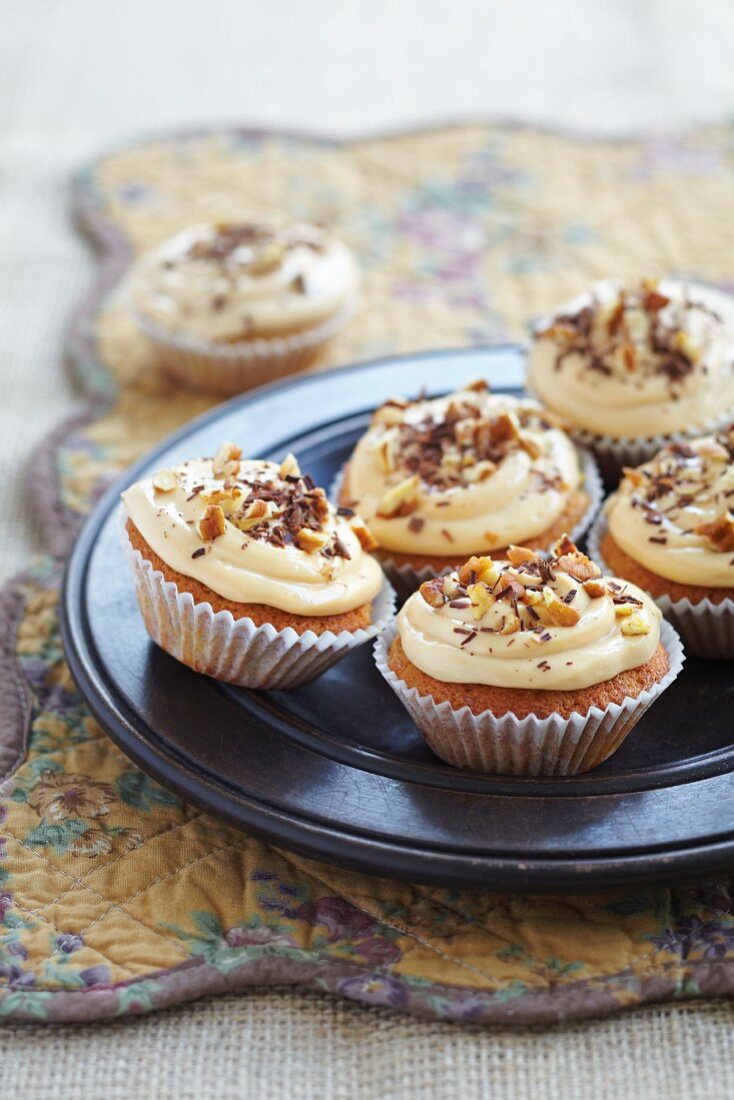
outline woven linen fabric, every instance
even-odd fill
[[[274,849],[193,810],[143,775],[116,750],[90,716],[68,674],[59,637],[57,607],[60,564],[80,522],[111,477],[173,428],[214,403],[207,396],[185,393],[158,375],[126,312],[124,274],[130,259],[180,227],[202,218],[287,216],[331,222],[359,254],[365,273],[362,308],[331,348],[323,366],[391,351],[522,338],[528,321],[596,276],[669,270],[731,289],[734,226],[725,215],[734,197],[733,130],[723,127],[663,142],[586,143],[533,131],[475,125],[344,144],[234,129],[165,137],[127,147],[98,160],[77,182],[79,214],[105,251],[100,281],[74,324],[70,350],[93,406],[34,459],[29,483],[51,556],[3,593],[0,754],[0,1014],[16,1020],[85,1020],[150,1011],[193,998],[259,984],[298,983],[360,1002],[448,1020],[529,1022],[604,1013],[647,1001],[731,994],[734,989],[734,904],[728,880],[580,897],[521,897],[431,888],[370,878]]]

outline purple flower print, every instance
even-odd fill
[[[109,970],[107,966],[99,965],[84,970],[80,972],[79,976],[86,987],[106,985],[109,984]]]
[[[375,926],[373,919],[344,899],[337,897],[323,897],[314,902],[307,902],[298,907],[296,914],[297,918],[305,921],[310,925],[324,925],[329,931],[329,940],[333,942],[340,939],[350,940],[362,938],[372,933]]]
[[[6,949],[9,955],[22,960],[26,960],[28,956],[27,947],[19,941],[14,941],[6,944]]]
[[[0,977],[7,979],[8,983],[14,988],[31,988],[35,985],[36,979],[36,975],[31,972],[23,972],[17,965],[11,964],[0,964]]]
[[[0,923],[4,922],[5,914],[12,908],[13,900],[13,895],[7,892],[0,892]]]
[[[712,920],[704,922],[695,914],[678,919],[672,926],[667,927],[662,935],[651,937],[651,942],[659,948],[676,954],[682,959],[688,959],[695,953],[704,958],[712,959],[725,957],[734,947],[734,926],[721,920]]]
[[[370,974],[359,977],[350,978],[339,983],[338,992],[343,996],[369,1004],[374,1005],[397,1008],[403,1008],[407,1005],[409,997],[406,987],[396,979],[376,974]]]
[[[56,950],[68,955],[83,947],[83,941],[80,936],[69,934],[61,934],[56,937],[54,942]]]
[[[361,939],[356,946],[360,956],[364,958],[368,965],[376,967],[388,966],[400,960],[402,956],[400,948],[392,941],[382,937]]]

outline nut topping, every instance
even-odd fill
[[[200,538],[205,541],[212,541],[224,534],[226,529],[226,524],[224,512],[218,504],[208,505],[202,517],[199,518],[196,523],[196,530]]]
[[[552,622],[557,625],[567,627],[576,625],[580,618],[580,612],[570,604],[566,604],[549,586],[545,586],[542,593],[545,606],[547,610]]]
[[[623,621],[621,625],[621,633],[628,636],[645,635],[650,632],[650,625],[646,616],[637,611]]]
[[[212,469],[215,476],[225,478],[232,477],[236,477],[239,472],[240,466],[240,460],[242,456],[242,448],[230,442],[223,442],[215,454],[212,464]]]
[[[694,533],[703,536],[714,550],[718,552],[731,552],[734,548],[734,517],[729,511],[720,515],[713,521],[701,524],[694,528]]]
[[[349,526],[357,537],[363,550],[367,552],[373,551],[378,548],[379,543],[363,520],[360,516],[355,516],[349,519]]]
[[[162,469],[155,474],[152,480],[153,487],[157,492],[166,493],[173,491],[178,487],[179,483],[178,476],[174,469]]]
[[[295,535],[295,540],[298,547],[308,553],[314,553],[323,549],[327,544],[329,540],[329,536],[323,532],[304,527]]]
[[[293,454],[289,452],[281,464],[279,474],[282,479],[286,479],[295,477],[297,478],[301,476],[301,471],[297,459]]]
[[[417,508],[420,488],[420,480],[417,474],[404,479],[387,491],[381,499],[376,512],[380,517],[387,518],[410,515]]]

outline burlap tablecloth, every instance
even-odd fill
[[[32,756],[8,782],[5,931],[0,947],[9,1016],[54,1018],[141,1011],[198,991],[186,965],[170,987],[154,971],[200,957],[203,944],[217,973],[278,954],[317,965],[344,951],[340,970],[318,984],[364,1001],[452,1017],[517,1018],[599,1010],[657,997],[729,990],[732,911],[727,884],[557,904],[449,897],[448,892],[410,891],[410,896],[298,864],[273,870],[273,857],[251,848],[246,864],[250,889],[247,914],[227,912],[219,898],[207,908],[148,892],[155,882],[171,882],[184,852],[189,865],[208,862],[215,876],[207,881],[183,876],[184,894],[211,892],[217,873],[210,857],[238,850],[241,843],[148,784],[113,751],[84,714],[61,663],[54,618],[53,571],[47,564],[21,592],[21,620],[15,650],[32,691]],[[520,336],[529,317],[596,275],[655,267],[729,285],[732,235],[724,216],[733,196],[730,132],[726,129],[661,143],[585,144],[529,132],[479,126],[361,144],[352,149],[238,133],[140,147],[108,158],[87,176],[81,193],[86,215],[123,231],[118,243],[144,248],[192,217],[274,209],[335,221],[366,262],[365,308],[332,352],[335,360],[395,349]],[[64,551],[76,522],[113,472],[182,420],[208,405],[201,397],[181,396],[148,369],[144,348],[114,298],[105,298],[98,325],[87,311],[76,329],[75,354],[87,391],[113,403],[91,422],[64,436],[46,466],[41,455],[36,496],[48,546]],[[311,998],[314,1015],[326,1014],[342,1028],[351,1010]],[[249,980],[283,980],[284,971],[254,968]],[[701,1015],[715,1029],[729,1009]],[[71,775],[76,799],[73,814],[65,801]],[[393,1063],[391,1088],[399,1081],[400,1062]],[[421,1073],[417,1043],[411,1069]]]

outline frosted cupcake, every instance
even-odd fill
[[[617,279],[600,282],[537,326],[528,363],[528,385],[545,404],[569,421],[575,439],[594,450],[605,476],[616,481],[624,465],[636,465],[650,458],[669,439],[714,429],[734,406],[734,301],[725,295],[698,285],[665,279],[627,286]]]
[[[375,646],[378,667],[411,715],[432,750],[451,765],[485,772],[532,775],[569,775],[595,768],[614,752],[657,696],[673,681],[683,663],[680,641],[649,596],[635,586],[601,575],[598,567],[564,536],[549,560],[524,547],[510,547],[506,561],[472,557],[457,571],[424,584],[403,606],[395,627],[388,630]]]
[[[340,504],[360,510],[381,546],[378,553],[388,575],[401,593],[412,592],[422,581],[464,562],[469,555],[498,552],[515,542],[543,550],[568,529],[578,538],[590,523],[600,498],[600,481],[590,455],[580,458],[578,451],[551,414],[547,414],[534,401],[490,393],[485,382],[478,382],[444,398],[413,400],[392,399],[375,412],[368,432],[361,438],[345,470],[339,490]]]
[[[223,393],[233,393],[307,367],[316,359],[328,338],[340,328],[355,305],[359,274],[351,251],[331,234],[317,226],[296,224],[277,229],[255,224],[202,224],[178,234],[138,261],[132,274],[130,293],[135,318],[154,346],[159,364],[169,373],[190,385]]]
[[[376,635],[392,614],[393,594],[371,553],[375,543],[359,516],[340,517],[308,476],[302,475],[292,455],[280,467],[271,462],[242,460],[240,448],[225,442],[213,458],[190,460],[135,484],[123,493],[128,547],[139,603],[148,633],[159,646],[194,670],[247,687],[274,689],[294,687],[313,679],[346,653]]]
[[[617,492],[610,497],[593,534],[594,545],[610,570],[647,590],[655,598],[666,617],[675,624],[690,651],[706,657],[734,657],[734,443],[734,427],[718,434],[665,446],[651,461],[635,469],[627,469]]]

